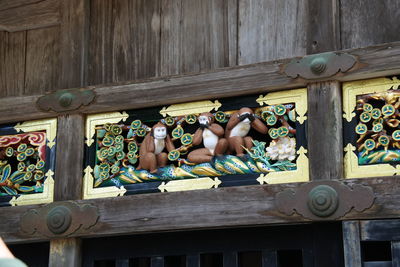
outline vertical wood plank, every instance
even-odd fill
[[[236,64],[236,56],[237,6],[237,0],[207,0],[203,1],[191,0],[162,1],[161,34],[161,75],[168,75],[191,72],[198,72]]]
[[[21,32],[11,33],[0,31],[0,97],[13,96],[21,96],[24,92],[25,66],[26,52],[26,31]]]
[[[81,266],[82,255],[81,254],[81,240],[74,238],[69,238],[67,239],[62,239],[52,240],[50,244],[50,248],[49,265],[51,267],[77,267]]]
[[[392,267],[400,267],[400,241],[392,241],[391,243],[392,261]]]
[[[303,249],[302,251],[303,263],[303,267],[313,267],[314,265],[314,258],[313,251],[310,249]]]
[[[277,252],[275,251],[265,250],[263,251],[262,252],[262,267],[277,267],[278,265]]]
[[[59,88],[60,64],[59,57],[60,59],[60,44],[59,40],[60,36],[60,27],[53,27],[34,30],[29,30],[27,33],[26,58],[26,67],[25,88],[24,92],[26,95],[41,94],[51,90],[57,89]]]
[[[340,39],[340,28],[339,5],[339,0],[329,0],[325,1],[313,0],[309,0],[308,7],[309,9],[308,14],[309,14],[308,18],[309,20],[307,28],[308,32],[307,37],[307,54],[312,54],[324,52],[329,51],[340,50],[341,46]]]
[[[223,255],[223,266],[226,267],[237,267],[238,265],[238,253],[236,252],[225,252]]]
[[[60,77],[61,81],[61,87],[66,88],[81,87],[86,84],[86,71],[87,43],[88,21],[89,16],[88,11],[89,0],[70,0],[66,1],[61,1],[61,45],[60,52],[61,68],[61,73]]]
[[[90,27],[88,65],[88,81],[89,85],[97,84],[112,83],[112,48],[113,43],[112,39],[113,33],[112,23],[113,19],[113,0],[91,0],[90,13]]]
[[[164,267],[164,257],[160,256],[156,256],[151,258],[151,267]]]
[[[58,121],[57,139],[56,146],[57,146],[56,153],[55,187],[54,200],[56,201],[71,200],[81,199],[82,191],[82,185],[84,146],[84,131],[85,127],[84,122],[84,116],[77,114],[71,115],[63,115],[59,116]]]
[[[339,179],[343,177],[343,160],[342,115],[341,90],[340,83],[336,81],[331,82],[313,83],[308,86],[308,152],[310,168],[310,177],[313,180],[328,179]]]
[[[239,54],[239,58],[238,63],[241,65],[273,60],[276,59],[304,55],[306,51],[307,34],[306,29],[308,12],[307,5],[308,1],[304,0],[283,0],[279,1],[273,0],[239,0],[239,32],[238,36]]]
[[[199,254],[189,254],[187,255],[186,256],[186,266],[189,267],[200,267],[200,258]]]
[[[140,0],[136,1],[122,0],[115,0],[113,8],[114,15],[113,36],[113,48],[112,52],[113,58],[113,82],[131,80],[140,78],[153,77],[158,75],[159,50],[160,40],[160,0]]]
[[[400,26],[399,19],[400,1],[396,0],[382,0],[378,1],[374,0],[341,0],[340,15],[341,40],[343,49],[368,46],[376,44],[396,41],[400,41]]]
[[[345,221],[342,223],[343,229],[343,240],[345,267],[362,267],[361,257],[360,234],[359,221]]]

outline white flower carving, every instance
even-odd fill
[[[266,149],[266,155],[272,159],[273,160],[283,161],[286,160],[293,161],[296,157],[296,142],[295,138],[286,137],[282,137],[272,141]]]

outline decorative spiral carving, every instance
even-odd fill
[[[70,227],[72,219],[71,213],[70,209],[64,206],[58,206],[53,208],[48,212],[47,217],[47,226],[50,231],[55,234],[61,234],[65,232]]]
[[[313,59],[310,65],[311,70],[314,74],[319,75],[323,73],[326,69],[327,65],[327,63],[325,59],[321,57],[316,57],[318,58]]]
[[[337,210],[338,206],[338,195],[336,191],[332,187],[325,185],[320,185],[315,187],[309,192],[308,197],[308,201],[307,203],[308,207],[313,214],[320,217],[327,217],[333,214]]]

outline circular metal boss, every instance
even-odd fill
[[[71,224],[72,220],[71,212],[70,209],[64,206],[58,206],[53,208],[48,212],[47,217],[47,226],[50,231],[55,234],[61,234],[68,230]]]
[[[316,57],[318,58],[313,59],[310,66],[311,70],[314,74],[319,75],[323,73],[326,69],[327,65],[327,63],[325,59],[320,57]]]
[[[320,185],[315,187],[310,191],[308,195],[308,199],[307,203],[308,207],[313,214],[319,217],[327,217],[333,214],[337,210],[339,202],[338,195],[336,191],[332,187],[325,185]]]
[[[74,98],[73,94],[72,94],[68,92],[64,93],[59,97],[59,104],[63,107],[69,107],[71,105]]]

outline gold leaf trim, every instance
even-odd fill
[[[50,149],[55,145],[55,141],[57,129],[57,119],[55,118],[53,119],[49,119],[39,120],[29,121],[21,123],[19,123],[13,128],[18,132],[30,132],[46,130],[47,145]]]
[[[93,136],[95,135],[95,127],[99,125],[102,125],[108,123],[117,123],[121,121],[126,121],[126,120],[129,116],[124,110],[122,113],[120,112],[105,113],[92,115],[87,116],[86,125],[86,145],[91,146],[94,142]]]
[[[264,104],[269,105],[273,105],[291,103],[295,103],[295,108],[298,115],[297,120],[301,125],[308,117],[304,115],[307,113],[307,88],[302,88],[300,89],[288,90],[276,92],[269,93],[264,96],[260,95],[260,96],[256,101],[261,106]]]
[[[256,180],[261,184],[265,183],[270,184],[288,183],[301,182],[305,182],[309,181],[309,164],[307,156],[306,157],[307,150],[302,147],[296,152],[299,156],[296,161],[297,169],[292,171],[285,171],[271,172],[267,174],[261,174]]]
[[[400,85],[400,80],[393,76],[393,79],[381,78],[366,80],[351,82],[347,82],[343,84],[343,113],[344,111],[343,117],[349,122],[351,122],[352,118],[356,116],[356,113],[354,112],[356,105],[356,99],[357,95],[360,95],[374,93],[384,92],[392,88],[397,89]]]
[[[219,184],[221,184],[221,181],[217,178],[211,179],[213,178],[206,177],[204,178],[200,178],[184,180],[179,180],[171,181],[167,183],[163,182],[162,183],[158,188],[161,192],[172,192],[183,191],[196,190],[203,189],[218,188]]]
[[[393,166],[389,164],[363,165],[360,166],[358,163],[358,158],[355,152],[356,148],[350,143],[344,148],[345,153],[344,160],[344,166],[345,178],[355,178],[372,177],[389,176],[394,175],[400,173],[400,165]]]
[[[123,185],[119,188],[115,186],[111,186],[98,188],[93,188],[94,183],[93,170],[90,166],[87,166],[85,170],[84,171],[85,174],[83,180],[83,186],[84,190],[83,195],[83,199],[88,199],[101,198],[110,197],[123,196],[126,192],[126,190]]]
[[[161,115],[165,117],[168,115],[171,116],[180,116],[190,114],[196,114],[206,112],[210,112],[213,110],[217,111],[222,105],[217,99],[213,102],[209,100],[204,100],[206,101],[201,101],[193,102],[178,104],[171,105],[168,107],[163,107],[160,112]]]
[[[52,170],[48,170],[45,176],[46,176],[46,180],[44,182],[43,187],[43,192],[41,193],[24,194],[17,197],[13,197],[9,203],[13,206],[27,205],[36,204],[42,204],[49,203],[53,202],[54,192],[54,178],[53,180],[54,173]]]

